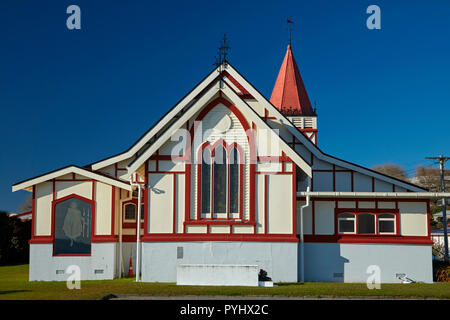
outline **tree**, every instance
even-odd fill
[[[427,189],[431,192],[441,192],[440,169],[436,168],[419,166],[416,169],[416,174],[412,181],[412,182],[421,186],[422,187]],[[437,200],[430,200],[430,221],[431,229],[438,229],[443,227],[443,224],[441,222],[437,222],[434,218],[434,214],[438,212],[442,212],[442,207]],[[445,186],[445,191],[449,193],[450,189],[449,186]],[[445,170],[445,175],[450,175],[450,170]]]
[[[416,174],[414,178],[413,177],[413,182],[433,192],[441,192],[440,177],[440,169],[428,167],[418,166],[416,169]],[[445,174],[446,176],[450,175],[450,170],[445,170]],[[450,187],[446,186],[444,191],[450,191]]]
[[[11,217],[5,212],[0,212],[0,264],[28,263],[29,259],[29,248],[28,241],[31,237],[31,220],[27,220],[23,221],[19,218],[15,217]]]
[[[389,163],[385,164],[377,165],[371,168],[373,170],[383,174],[402,180],[406,181],[410,180],[405,170],[402,166],[393,164],[392,163]]]
[[[19,208],[19,213],[28,212],[32,210],[32,195],[28,195],[26,199],[19,205],[18,210]]]

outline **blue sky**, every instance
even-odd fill
[[[0,107],[2,112],[0,131],[1,138],[0,169],[0,210],[16,211],[28,192],[11,193],[11,184],[71,164],[84,165],[123,151],[131,145],[211,70],[218,45],[224,33],[229,37],[231,48],[230,61],[260,92],[269,97],[286,50],[287,34],[286,17],[294,18],[293,51],[311,101],[317,101],[319,134],[317,143],[325,153],[368,167],[389,162],[403,165],[411,174],[418,164],[431,165],[432,161],[423,160],[425,156],[450,155],[450,132],[446,124],[450,115],[450,26],[448,22],[449,1],[244,1],[135,1],[63,0],[53,1],[1,0],[0,5]],[[81,30],[67,30],[66,25],[66,9],[71,3],[81,7]],[[376,3],[381,9],[381,30],[366,29],[366,7]]]

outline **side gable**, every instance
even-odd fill
[[[162,118],[151,128],[134,144],[126,151],[119,154],[91,164],[92,170],[98,170],[114,164],[120,161],[129,159],[136,155],[141,150],[146,148],[151,143],[153,139],[157,137],[161,130],[165,129],[169,126],[187,109],[195,102],[199,95],[200,95],[220,76],[216,67],[212,72],[211,72],[195,87],[184,97]]]
[[[11,187],[13,192],[24,189],[29,191],[32,186],[42,183],[46,181],[54,179],[71,174],[78,175],[91,179],[93,179],[106,184],[127,190],[131,190],[131,186],[129,184],[114,178],[90,171],[86,169],[73,165],[72,165],[38,176],[15,184]]]
[[[425,189],[411,183],[396,179],[344,160],[334,157],[323,152],[302,133],[276,108],[236,70],[230,65],[227,70],[245,89],[253,97],[267,110],[269,116],[274,118],[292,134],[303,145],[317,158],[333,165],[339,166],[382,181],[393,184],[402,188],[415,192],[423,192]],[[267,123],[272,126],[271,121]]]

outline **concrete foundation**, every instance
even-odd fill
[[[70,275],[65,273],[68,267],[72,265],[77,265],[80,269],[81,280],[96,280],[113,279],[117,273],[116,253],[117,243],[92,243],[91,250],[91,256],[53,256],[53,244],[30,244],[30,258],[29,281],[66,281]]]
[[[433,283],[432,270],[432,251],[430,245],[406,245],[384,244],[349,244],[327,243],[305,243],[305,281],[334,282],[345,282],[366,283],[368,278],[372,273],[367,272],[368,267],[372,265],[378,266],[380,271],[380,278],[382,283],[402,283],[397,277],[396,274],[405,274],[415,281],[420,281],[428,283]]]
[[[249,241],[245,242],[200,242],[144,242],[142,245],[142,267],[143,275],[142,280],[146,282],[176,282],[177,278],[177,266],[183,264],[225,264],[256,265],[259,269],[264,269],[275,282],[297,282],[297,251],[298,243],[292,242],[253,242]]]

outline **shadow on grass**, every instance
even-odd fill
[[[31,290],[8,290],[4,291],[0,291],[0,295],[7,294],[16,293],[27,292],[31,292]]]

